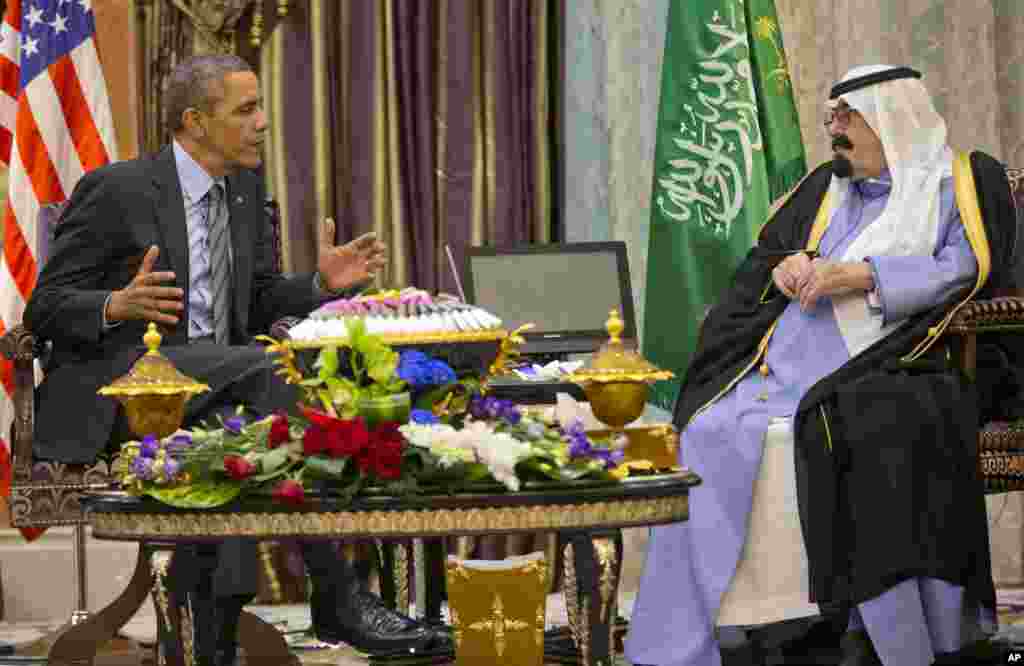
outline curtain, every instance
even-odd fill
[[[294,4],[287,19],[279,21],[264,46],[263,77],[274,111],[284,116],[268,157],[268,177],[274,197],[287,202],[285,227],[292,269],[305,271],[314,267],[318,219],[334,217],[340,243],[372,230],[389,246],[390,263],[378,278],[379,286],[410,286],[459,293],[444,250],[448,245],[459,268],[467,245],[550,242],[554,234],[553,196],[557,157],[553,97],[552,44],[557,42],[557,0],[486,1],[464,0],[409,1],[313,0]]]

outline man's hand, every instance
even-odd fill
[[[814,307],[820,298],[840,295],[858,291],[870,291],[874,289],[874,277],[870,264],[864,261],[844,262],[830,261],[818,258],[811,262],[810,269],[798,283],[796,290],[802,310],[806,311]]]
[[[367,233],[342,246],[335,245],[335,224],[332,218],[326,218],[322,224],[318,254],[318,269],[321,281],[325,288],[333,292],[337,292],[363,283],[375,277],[377,271],[384,267],[387,261],[384,255],[387,246],[377,240],[374,232]]]
[[[159,247],[153,244],[146,253],[138,272],[126,288],[112,292],[105,314],[108,323],[130,320],[145,320],[171,325],[176,325],[179,319],[178,314],[184,309],[183,298],[183,289],[158,285],[173,281],[176,275],[172,272],[153,272],[152,270],[159,253]]]
[[[808,275],[811,271],[811,261],[806,253],[800,252],[790,256],[778,264],[772,272],[773,281],[777,288],[786,296],[792,300],[798,299],[798,286]]]

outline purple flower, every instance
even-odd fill
[[[469,408],[469,412],[472,417],[477,420],[482,420],[487,417],[486,402],[487,398],[473,398],[470,403]]]
[[[591,444],[588,438],[584,435],[579,435],[569,437],[569,454],[571,458],[576,458],[586,456],[590,454],[592,450]]]
[[[516,406],[509,401],[507,405],[502,409],[501,418],[510,424],[515,425],[519,423],[521,419],[521,413]]]
[[[563,435],[568,439],[569,445],[569,454],[571,458],[581,457],[590,455],[593,449],[592,444],[586,434],[581,420],[577,419],[567,428],[562,429]]]
[[[228,418],[224,422],[224,426],[225,430],[235,435],[241,434],[242,429],[245,425],[245,419],[240,416],[236,416]]]
[[[192,439],[190,435],[186,434],[175,435],[166,445],[165,448],[168,454],[173,455],[179,455],[192,446]]]
[[[413,423],[426,425],[437,424],[441,421],[430,410],[413,409],[410,413],[410,419]]]
[[[143,439],[140,445],[139,453],[140,457],[150,459],[154,458],[159,450],[160,446],[159,442],[155,436],[151,435],[147,435]]]
[[[518,424],[522,417],[521,413],[511,400],[502,400],[489,396],[482,398],[475,398],[471,401],[469,409],[470,415],[476,420],[503,420],[512,425]]]
[[[147,481],[152,480],[155,476],[152,459],[139,456],[132,461],[130,469],[132,474],[138,479]]]
[[[169,480],[173,480],[177,476],[181,469],[181,463],[180,463],[172,458],[168,458],[164,460],[163,468],[164,476]]]
[[[590,457],[600,460],[604,463],[605,469],[610,469],[616,466],[622,462],[624,458],[624,450],[612,450],[595,448],[590,453]]]

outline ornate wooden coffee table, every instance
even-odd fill
[[[366,495],[346,504],[331,498],[314,498],[298,509],[263,498],[248,498],[214,510],[182,510],[122,493],[97,493],[83,499],[94,538],[140,542],[140,549],[135,571],[126,590],[106,608],[62,635],[50,653],[50,664],[87,664],[100,646],[128,621],[153,589],[156,569],[166,567],[166,550],[178,545],[221,542],[227,539],[282,539],[395,538],[467,536],[545,531],[558,532],[565,544],[565,591],[572,633],[586,664],[610,666],[614,649],[612,633],[622,555],[621,528],[659,525],[687,520],[689,490],[701,481],[691,473],[677,473],[635,478],[620,483],[563,485],[528,484],[521,492],[479,492],[402,497]],[[245,612],[240,623],[240,641],[250,663],[283,664],[297,663],[278,630]],[[161,613],[161,589],[158,584],[155,597]]]

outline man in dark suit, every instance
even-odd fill
[[[67,462],[90,462],[107,447],[116,447],[127,433],[122,412],[112,400],[97,397],[96,390],[126,372],[144,351],[141,340],[148,321],[159,322],[165,335],[161,351],[184,373],[210,385],[211,391],[188,403],[186,427],[241,403],[260,416],[296,406],[297,390],[276,378],[272,363],[259,346],[247,346],[253,333],[264,332],[281,316],[303,316],[325,299],[342,295],[367,282],[384,263],[384,246],[370,234],[342,246],[334,245],[334,224],[329,219],[322,224],[317,273],[284,278],[276,270],[270,229],[263,212],[264,191],[258,174],[267,124],[257,78],[245,61],[233,56],[202,56],[186,60],[171,73],[167,91],[167,122],[175,141],[156,155],[110,165],[84,175],[71,196],[56,233],[50,256],[25,311],[25,324],[37,336],[54,344],[39,391],[35,456]],[[428,628],[384,608],[379,599],[361,591],[354,574],[325,544],[306,544],[303,549],[313,582],[313,629],[322,640],[348,642],[368,652],[418,649],[445,639]],[[224,664],[233,661],[233,627],[241,606],[255,595],[255,553],[253,544],[223,545],[217,554],[179,551],[175,559],[184,593],[196,595],[196,571],[218,557],[212,584],[221,630],[217,639]]]

